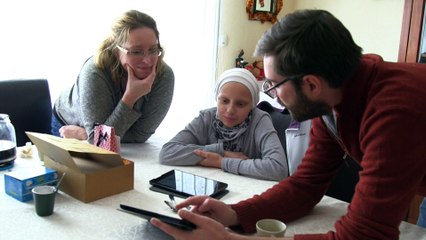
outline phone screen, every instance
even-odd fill
[[[175,169],[168,172],[164,174],[157,178],[150,180],[150,184],[155,187],[164,189],[173,192],[187,196],[208,195],[213,197],[218,194],[222,193],[226,189],[228,185],[226,183],[204,177],[200,176],[187,172]]]

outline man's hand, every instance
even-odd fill
[[[170,235],[177,240],[186,240],[199,239],[210,240],[225,239],[229,239],[230,232],[227,231],[222,224],[210,218],[200,215],[191,212],[186,210],[180,210],[179,215],[180,217],[189,221],[197,225],[197,228],[191,231],[187,231],[181,230],[170,225],[162,222],[158,219],[154,218],[151,219],[151,223],[166,233]]]
[[[188,198],[184,201],[176,205],[177,209],[185,208],[192,205],[191,211],[195,213],[200,214],[213,219],[221,223],[222,225],[227,226],[238,225],[238,219],[235,211],[228,205],[223,202],[208,196],[194,196]]]
[[[150,219],[152,224],[171,236],[175,239],[180,240],[199,240],[197,239],[214,240],[220,239],[227,240],[265,240],[271,238],[240,235],[233,233],[224,227],[235,226],[239,224],[238,217],[235,211],[228,205],[216,199],[206,196],[195,196],[186,199],[186,200],[176,205],[178,209],[186,208],[188,206],[192,206],[191,211],[183,210],[179,210],[178,214],[181,218],[193,223],[198,227],[191,231],[181,230],[159,220],[155,218]],[[277,238],[275,239],[288,240],[292,240],[292,237],[286,237],[282,238]]]
[[[188,206],[192,206],[191,211],[181,210],[178,213],[181,218],[189,221],[195,224],[197,228],[191,231],[186,231],[180,230],[157,219],[152,218],[151,223],[176,239],[188,240],[195,239],[231,239],[231,234],[224,226],[238,225],[238,220],[235,212],[231,207],[220,201],[206,196],[194,196],[196,197],[191,197],[180,203],[176,206],[178,209],[185,208]]]

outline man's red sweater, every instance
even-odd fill
[[[364,56],[358,70],[345,86],[342,95],[342,101],[333,109],[337,116],[337,129],[344,146],[344,150],[330,134],[321,118],[313,119],[310,145],[303,160],[295,174],[287,178],[261,194],[231,206],[237,212],[242,227],[247,232],[254,232],[257,219],[274,218],[289,222],[308,214],[321,199],[342,163],[345,151],[364,168],[360,173],[360,180],[356,187],[355,193],[346,215],[340,218],[335,224],[335,232],[312,234],[299,233],[294,239],[398,239],[399,233],[398,228],[407,211],[409,204],[416,192],[426,195],[426,64],[394,63],[384,62],[380,56],[370,54]]]

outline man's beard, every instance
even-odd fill
[[[308,99],[301,90],[301,89],[296,87],[296,94],[297,98],[294,106],[290,107],[285,106],[278,98],[277,100],[281,105],[286,107],[293,119],[300,122],[322,116],[323,115],[327,115],[332,113],[332,109],[324,102],[314,102]]]

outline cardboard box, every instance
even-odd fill
[[[61,174],[65,172],[66,174],[59,188],[60,190],[81,201],[86,203],[126,191],[134,189],[134,162],[124,159],[117,153],[100,148],[85,142],[74,139],[66,139],[47,134],[30,132],[26,132],[30,139],[36,146],[38,150],[40,158],[45,162],[45,166],[56,170]]]
[[[35,187],[41,185],[55,185],[58,179],[58,175],[56,170],[51,169],[40,166],[38,167],[30,168],[21,170],[13,171],[5,173],[4,177],[5,187],[5,192],[9,195],[18,200],[24,202],[29,201],[33,199],[32,191],[31,190]]]

